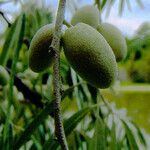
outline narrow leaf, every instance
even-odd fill
[[[90,107],[86,107],[88,108],[85,108],[79,111],[73,115],[68,119],[64,122],[64,126],[65,134],[67,137],[75,128],[86,115],[90,112],[91,108]],[[50,139],[44,144],[44,148],[49,147],[51,148],[49,149],[57,149],[58,145],[59,146],[57,141],[56,141],[50,137]]]
[[[85,132],[81,131],[80,132],[80,133],[86,142],[87,144],[87,150],[92,150],[92,143],[91,145],[92,138],[87,135],[86,134]]]
[[[106,130],[105,125],[104,123],[100,117],[98,117],[96,121],[95,128],[95,130],[93,138],[93,150],[106,150],[106,133],[105,130],[106,132],[105,128]]]
[[[107,0],[103,0],[101,5],[101,9],[103,9],[105,7]]]
[[[1,65],[5,66],[8,58],[10,48],[12,45],[14,41],[13,38],[15,37],[14,34],[15,36],[16,24],[16,20],[12,25],[8,30],[9,30],[7,35],[6,38],[5,43],[4,43],[2,51],[0,57],[0,65]]]
[[[138,146],[133,133],[127,124],[123,119],[122,122],[124,126],[126,134],[129,144],[131,150],[139,150]]]
[[[130,10],[131,12],[131,7],[130,0],[126,0],[127,6],[129,11]]]
[[[144,6],[141,0],[136,0],[137,4],[142,8],[144,8]]]
[[[18,60],[19,54],[23,41],[24,34],[25,28],[25,14],[21,14],[19,18],[18,17],[17,25],[15,31],[16,38],[15,45],[15,49],[14,56],[11,68],[10,81],[10,87],[9,91],[10,89],[9,96],[8,111],[8,115],[9,117],[11,103],[12,101],[13,93],[13,89],[15,74],[16,68],[16,64]]]
[[[35,120],[32,120],[30,124],[28,124],[24,131],[25,132],[23,132],[18,136],[20,137],[15,137],[14,149],[15,148],[19,148],[29,140],[31,136],[41,123],[46,119],[49,114],[52,114],[53,110],[53,101],[55,100],[51,100],[51,102],[46,104],[42,111],[33,119]],[[68,88],[64,93],[62,96],[62,99],[65,98],[66,94],[67,95],[66,93],[70,93],[67,91],[70,91],[70,88]],[[76,86],[80,85],[81,83],[78,84],[74,86]],[[72,88],[71,86],[71,89],[75,87],[73,86]],[[56,144],[57,146],[57,143]]]
[[[46,106],[34,119],[25,129],[23,133],[22,132],[20,136],[15,138],[16,140],[14,146],[15,149],[19,149],[22,145],[26,143],[34,132],[43,121],[47,118],[48,114],[52,113],[53,109],[53,104],[52,102],[46,105]]]
[[[117,150],[117,145],[116,132],[116,126],[114,122],[113,123],[111,131],[111,143],[110,144],[111,150]]]
[[[125,2],[125,0],[120,0],[119,8],[119,12],[120,16],[122,15]]]
[[[139,138],[141,143],[146,147],[147,145],[145,138],[141,130],[137,125],[136,123],[132,122],[132,123],[135,127],[137,131],[138,135]]]
[[[80,95],[79,97],[79,92],[78,88],[75,88],[74,91],[75,95],[77,98],[77,104],[79,111],[82,107],[81,106]],[[73,84],[74,85],[78,84],[77,79],[77,75],[73,69],[71,67],[71,76]]]
[[[83,84],[84,84],[84,82],[80,82],[76,84],[75,83],[72,87],[71,85],[68,89],[66,89],[62,96],[62,99],[68,95],[72,92],[73,92],[75,88]]]
[[[69,135],[78,124],[90,111],[91,110],[90,107],[86,107],[88,108],[85,108],[79,111],[73,115],[68,119],[64,122],[65,134],[68,135]]]
[[[50,150],[54,150],[57,149],[57,148],[59,145],[58,141],[56,140],[51,136],[44,144],[43,146],[43,150],[47,149],[48,147]]]
[[[115,1],[116,0],[109,0],[107,7],[106,16],[107,18],[109,16],[111,9]]]
[[[8,129],[8,134],[9,132],[6,145],[8,147],[5,149],[9,150],[12,149],[13,141],[13,131],[12,126],[13,125],[9,124]]]
[[[40,10],[37,9],[35,12],[36,18],[38,25],[39,29],[40,28],[42,20],[42,19],[39,12]]]
[[[7,116],[4,129],[3,138],[3,143],[6,143],[7,142],[10,135],[9,136],[10,132],[9,128],[10,122],[10,111],[13,94],[13,86],[15,73],[15,69],[16,63],[18,59],[19,51],[21,47],[23,39],[25,26],[25,15],[23,14],[21,15],[20,15],[19,19],[18,19],[16,28],[15,29],[15,34],[17,37],[16,42],[15,53],[11,69],[13,70],[11,72],[10,85],[9,98],[7,112]]]
[[[99,0],[95,0],[95,4],[96,4],[100,12],[101,8],[101,1]]]

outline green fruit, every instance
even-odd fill
[[[97,8],[94,6],[88,5],[83,7],[79,9],[78,9],[72,18],[71,23],[72,25],[76,25],[77,23],[82,22],[87,24],[95,28],[98,26],[99,22],[99,12]]]
[[[64,48],[64,52],[66,57],[68,61],[76,72],[84,79],[92,85],[99,88],[106,88],[110,86],[112,84],[116,77],[117,73],[117,65],[114,54],[113,53],[109,45],[100,33],[89,25],[83,23],[79,23],[73,27],[69,28],[65,33],[62,39]]]
[[[115,27],[115,26],[108,23],[103,23],[99,25],[97,29],[103,36],[106,40],[112,49],[116,57],[116,61],[118,62],[122,60],[126,57],[127,53],[127,48],[126,41],[119,29]]]
[[[5,68],[4,67],[0,65],[0,85],[4,86],[5,85],[9,82],[9,75]]]
[[[53,29],[54,29],[52,24],[48,24],[40,28],[34,36],[31,42],[29,50],[29,65],[32,70],[32,71],[37,72],[41,72],[48,68],[51,64],[52,65],[54,58],[54,54],[53,52],[49,52],[49,47],[52,41],[52,39]]]

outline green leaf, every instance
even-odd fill
[[[25,14],[21,14],[23,15],[20,15],[18,19],[17,24],[15,31],[16,38],[15,45],[15,49],[14,56],[11,68],[10,81],[10,86],[9,99],[9,103],[11,106],[11,103],[13,95],[13,89],[14,79],[16,68],[16,64],[18,60],[19,54],[19,52],[21,48],[23,41],[24,34],[25,28]],[[8,107],[10,107],[9,105]],[[9,113],[9,110],[8,111]]]
[[[6,38],[5,43],[4,43],[2,51],[0,57],[0,65],[1,65],[5,66],[7,62],[8,57],[10,48],[12,45],[14,41],[13,39],[15,38],[15,34],[16,26],[17,21],[15,21],[12,25],[8,30],[9,30],[7,35]]]
[[[96,4],[100,12],[101,8],[101,1],[99,0],[95,0],[95,4]]]
[[[23,39],[25,26],[25,15],[23,14],[19,16],[15,30],[15,35],[17,36],[16,38],[16,42],[14,57],[11,69],[10,81],[10,85],[9,98],[7,112],[7,116],[4,129],[3,138],[3,143],[6,143],[7,142],[9,137],[11,137],[10,133],[11,133],[9,129],[10,129],[10,111],[12,103],[10,102],[12,102],[13,94],[13,85],[14,81],[15,71],[16,64],[18,59],[19,51],[21,47]]]
[[[78,124],[90,111],[91,109],[92,108],[89,107],[85,108],[79,111],[73,115],[68,119],[65,121],[64,122],[64,127],[66,136],[68,136]]]
[[[58,145],[59,147],[59,142],[56,140],[51,136],[44,144],[43,146],[43,150],[47,149],[48,147],[50,150],[54,150],[57,149]]]
[[[142,8],[144,8],[143,4],[141,0],[136,0],[137,4]]]
[[[139,150],[138,146],[133,133],[132,131],[124,120],[122,120],[122,122],[124,126],[126,134],[129,144],[131,150]]]
[[[46,105],[46,106],[34,119],[30,124],[28,124],[24,131],[25,132],[22,132],[20,136],[15,138],[16,140],[14,146],[15,149],[19,149],[22,145],[26,143],[37,128],[47,117],[48,115],[49,114],[53,112],[53,104],[51,101],[50,103]]]
[[[82,84],[84,84],[84,82],[80,82],[76,84],[75,83],[72,87],[71,85],[68,89],[66,89],[62,96],[62,99],[68,95],[70,93],[74,91],[74,89]]]
[[[92,148],[92,143],[91,145],[92,138],[85,134],[87,133],[83,131],[80,131],[80,135],[82,135],[82,136],[86,142],[87,144],[87,150],[91,150]]]
[[[107,0],[103,0],[101,5],[101,9],[103,9],[105,6],[107,2]]]
[[[81,99],[79,95],[79,91],[77,87],[74,89],[74,92],[77,100],[77,104],[79,111],[82,107],[82,104],[80,103],[82,103],[81,100]],[[74,85],[78,84],[77,79],[77,75],[73,69],[71,67],[71,76],[73,84]]]
[[[50,101],[52,102],[47,103],[41,112],[39,113],[38,114],[34,119],[35,120],[32,120],[30,124],[27,125],[24,131],[25,132],[23,132],[18,136],[20,137],[16,136],[15,139],[14,146],[15,148],[19,148],[29,140],[31,136],[41,123],[46,119],[49,114],[52,114],[53,110],[53,100]],[[65,97],[69,91],[73,89],[75,87],[81,84],[81,83],[78,84],[72,87],[67,89],[62,96],[62,99],[65,98]],[[53,144],[55,145],[56,144],[57,146],[57,143]],[[84,110],[83,111],[84,113]],[[82,114],[82,111],[81,112]]]
[[[10,124],[6,124],[4,128],[3,137],[3,142],[1,146],[3,148],[1,149],[10,150],[12,149],[13,139],[13,134],[12,125]],[[7,130],[6,128],[7,126]],[[7,132],[7,136],[6,134]]]
[[[131,7],[130,0],[126,0],[127,6],[129,11],[130,9],[131,11]]]
[[[122,15],[125,2],[125,0],[120,0],[119,9],[119,14]]]
[[[116,132],[116,126],[114,122],[113,123],[111,131],[111,143],[110,144],[111,150],[117,150],[117,145]]]
[[[37,136],[32,136],[32,140],[35,146],[38,150],[41,150],[42,148],[42,146],[40,142],[36,137]]]
[[[37,22],[39,29],[40,27],[42,24],[41,25],[42,19],[40,15],[40,12],[38,11],[41,11],[37,9],[35,12]]]
[[[9,124],[8,129],[8,134],[9,132],[6,145],[8,147],[5,149],[9,150],[12,149],[13,141],[13,131],[12,126],[13,125]]]
[[[115,1],[116,0],[109,0],[108,2],[106,14],[106,17],[108,17],[110,13],[112,7]]]
[[[91,95],[87,86],[87,84],[82,84],[81,85],[80,87],[79,85],[79,90],[80,90],[84,98],[83,97],[84,101],[85,101],[89,102],[89,104],[92,98]],[[83,78],[82,80],[79,76],[79,80],[81,83],[83,83]]]
[[[94,107],[89,107],[85,108],[79,111],[73,115],[68,119],[65,121],[64,120],[64,125],[65,135],[68,136],[75,128],[80,122],[80,121],[92,110],[90,109]],[[53,140],[51,136],[50,139],[44,144],[44,148],[49,147],[51,148],[49,149],[57,149],[58,145],[59,146],[57,141]]]
[[[100,117],[98,117],[96,121],[95,128],[95,130],[92,143],[93,144],[93,148],[91,149],[96,150],[106,150],[106,128],[104,123]]]
[[[138,135],[139,138],[141,143],[146,147],[147,145],[145,138],[141,130],[137,125],[137,124],[132,121],[132,123],[135,127],[137,131]]]

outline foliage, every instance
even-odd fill
[[[150,63],[150,27],[148,22],[145,22],[140,26],[135,34],[132,38],[128,40],[128,57],[125,59],[127,60],[126,63],[128,67],[127,67],[130,78],[131,76],[132,81],[137,82],[145,82],[149,83],[150,81],[150,77],[149,79],[150,73],[149,65]]]

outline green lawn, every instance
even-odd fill
[[[126,85],[116,88],[115,93],[111,92],[113,91],[106,90],[102,90],[103,94],[107,100],[115,102],[117,107],[120,108],[127,108],[128,114],[129,116],[133,118],[133,120],[147,131],[150,133],[150,85],[146,85],[142,84],[142,85],[137,84],[133,85],[134,84],[130,85]]]

